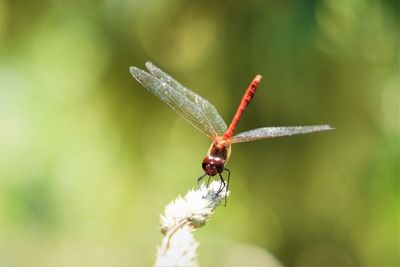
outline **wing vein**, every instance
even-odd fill
[[[135,67],[131,67],[130,71],[134,78],[148,90],[167,104],[197,129],[210,138],[215,137],[218,133],[218,131],[210,120],[202,107],[194,102],[184,94],[184,91],[174,88],[173,79],[167,81],[165,78],[161,79],[152,73],[151,74]]]

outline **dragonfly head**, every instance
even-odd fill
[[[210,176],[214,176],[219,173],[222,173],[224,169],[225,160],[224,160],[221,158],[212,156],[208,155],[210,156],[206,156],[203,160],[202,167],[206,174]]]

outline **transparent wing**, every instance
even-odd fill
[[[305,126],[283,127],[268,127],[260,128],[240,133],[231,138],[231,143],[237,143],[246,142],[250,141],[276,137],[296,135],[301,134],[305,134],[315,132],[330,130],[335,129],[328,125],[316,125],[314,126]]]
[[[148,90],[167,104],[174,110],[201,132],[210,138],[212,138],[218,134],[216,130],[209,120],[205,115],[203,111],[200,107],[190,100],[183,94],[172,87],[167,83],[144,71],[135,67],[131,67],[130,71],[134,78]]]
[[[207,100],[198,95],[182,85],[173,78],[164,72],[152,63],[150,62],[146,62],[146,66],[150,73],[163,82],[164,82],[183,95],[201,109],[204,116],[208,120],[215,130],[218,135],[222,135],[226,131],[227,127],[224,121],[214,106]]]

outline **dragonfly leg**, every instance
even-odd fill
[[[209,185],[209,184],[211,176],[209,176],[208,179],[207,184],[207,188]]]
[[[222,191],[225,186],[225,182],[221,174],[219,174],[220,179],[221,183],[221,184],[216,194],[217,197],[221,191]]]
[[[228,174],[226,186],[225,195],[225,200],[224,205],[226,208],[227,200],[227,196],[228,190],[230,179],[230,170],[226,168],[223,169],[228,172]]]
[[[200,183],[203,178],[207,175],[205,172],[204,174],[200,176],[197,180],[197,182],[200,189]]]

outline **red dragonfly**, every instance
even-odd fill
[[[254,95],[262,77],[261,75],[257,75],[249,85],[233,118],[231,123],[228,127],[214,106],[208,101],[182,85],[151,62],[147,62],[146,66],[149,72],[147,72],[135,67],[130,67],[130,72],[137,81],[148,90],[167,104],[197,129],[213,141],[207,154],[202,163],[204,174],[197,179],[198,184],[206,176],[212,177],[218,174],[221,181],[221,186],[217,192],[217,196],[226,185],[226,193],[228,190],[230,172],[225,166],[230,156],[232,144],[276,137],[310,133],[334,129],[327,125],[302,126],[286,127],[265,127],[251,130],[234,135],[234,131],[244,111]],[[225,170],[228,174],[227,182],[226,184],[221,174]]]

